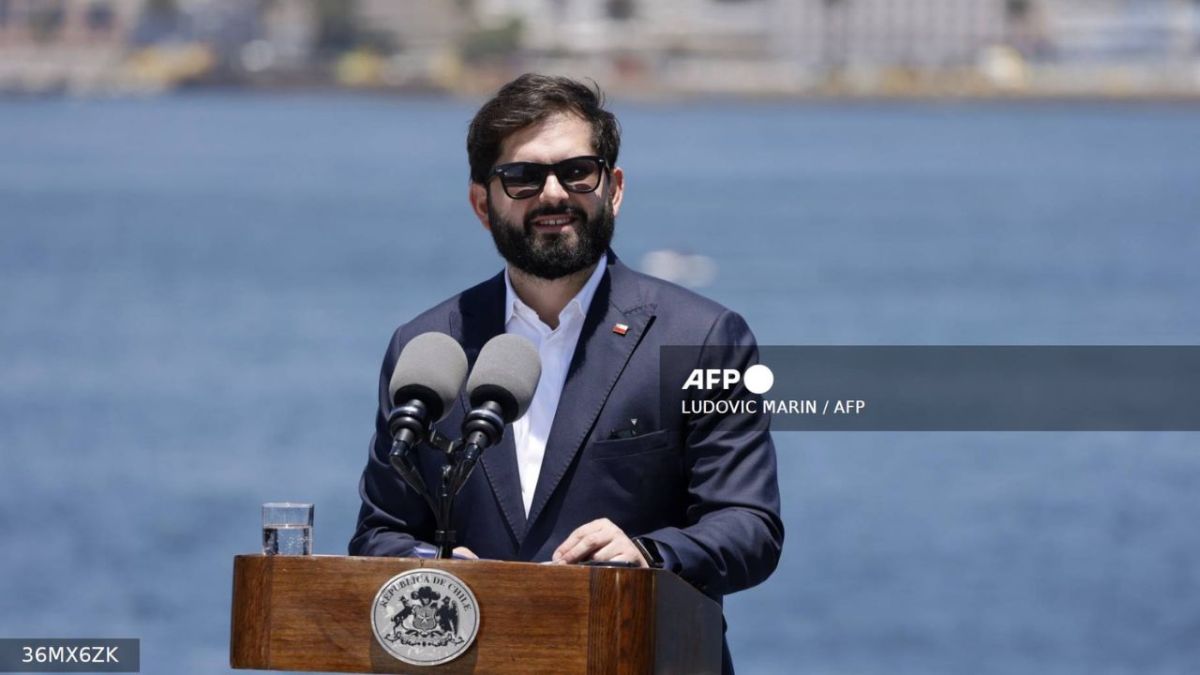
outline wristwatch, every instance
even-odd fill
[[[663,569],[665,563],[657,545],[653,540],[643,537],[635,537],[632,541],[648,564],[652,568]]]

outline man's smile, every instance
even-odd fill
[[[529,219],[529,223],[533,231],[544,233],[560,233],[566,231],[567,228],[577,228],[579,224],[580,220],[576,215],[569,213],[560,213],[558,214],[549,214],[536,216]]]

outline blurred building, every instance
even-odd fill
[[[1045,31],[1052,40],[1058,60],[1107,60],[1128,59],[1139,61],[1195,58],[1200,48],[1200,2],[1192,0],[1056,0],[1042,3],[1039,8],[1044,15]]]
[[[779,13],[774,34],[776,52],[795,63],[812,67],[866,65],[878,66],[947,67],[974,63],[982,49],[1006,40],[1008,26],[1005,2],[984,0],[802,0],[794,2],[778,2]]]
[[[463,40],[474,22],[469,3],[462,0],[406,0],[402,3],[391,0],[358,0],[355,12],[356,24],[368,47],[388,53],[388,59],[378,67],[380,84],[399,86],[452,86],[460,74],[459,56]]]
[[[286,1],[268,3],[263,9],[261,17],[261,33],[256,40],[242,48],[241,57],[247,70],[254,73],[275,69],[285,72],[299,71],[308,67],[317,44],[318,34],[317,14],[313,3],[305,2]]]
[[[86,90],[105,80],[108,74],[122,62],[142,8],[143,0],[0,0],[0,91],[35,91]]]
[[[87,46],[92,45],[121,45],[127,40],[141,10],[143,0],[0,0],[0,48],[26,47],[52,43],[63,45]]]
[[[686,52],[733,56],[765,55],[777,0],[476,0],[475,6],[480,23],[493,24],[518,16],[524,28],[523,46],[535,53],[573,53],[592,54],[624,51],[653,54]]]
[[[426,53],[439,51],[449,46],[456,46],[472,20],[467,11],[471,5],[460,0],[406,0],[399,2],[392,0],[358,0],[355,10],[359,28],[362,32],[386,34],[392,41],[392,48],[401,52]]]
[[[1200,89],[1200,3],[1195,0],[1056,0],[1042,3],[1038,7],[1047,45],[1030,76],[1033,88],[1067,94],[1124,96],[1153,94],[1194,96]]]

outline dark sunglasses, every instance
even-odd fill
[[[514,200],[530,198],[540,194],[544,187],[547,176],[553,172],[559,184],[566,190],[573,193],[591,193],[599,187],[607,162],[600,156],[580,156],[563,160],[554,164],[546,164],[530,162],[517,162],[498,165],[491,172],[490,176],[499,176],[505,193]]]

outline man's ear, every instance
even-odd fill
[[[483,185],[472,181],[469,185],[468,199],[474,213],[481,223],[484,228],[490,230],[491,226],[488,212],[487,195],[487,188]]]
[[[623,196],[624,186],[624,175],[623,170],[619,167],[614,167],[611,174],[612,189],[611,187],[612,210],[614,217],[618,215]]]

